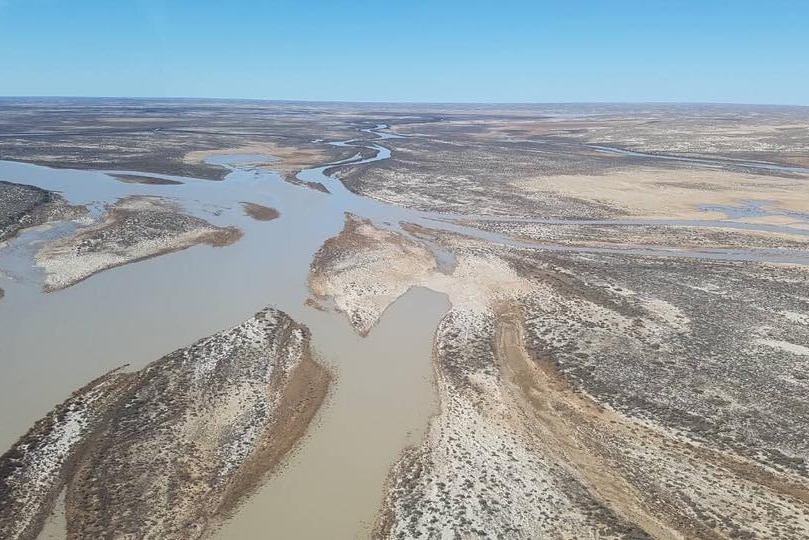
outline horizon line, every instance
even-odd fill
[[[661,100],[617,101],[611,100],[597,101],[427,101],[423,100],[411,101],[322,99],[255,98],[239,97],[149,96],[133,96],[71,95],[10,95],[0,94],[0,100],[13,99],[72,99],[79,100],[86,99],[111,100],[115,99],[128,100],[227,101],[325,104],[392,105],[469,105],[492,106],[571,105],[704,105],[780,107],[809,107],[809,103],[805,104],[787,103],[727,101],[691,101]]]

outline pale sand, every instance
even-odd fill
[[[652,168],[639,168],[601,175],[552,176],[515,181],[515,186],[529,193],[553,193],[606,204],[623,209],[633,216],[654,218],[667,217],[687,219],[718,219],[724,217],[724,213],[699,211],[697,205],[734,205],[746,200],[773,201],[764,206],[769,210],[786,210],[809,213],[809,177],[795,178],[774,177],[714,170],[663,170]]]
[[[252,143],[237,147],[209,150],[202,150],[189,152],[184,156],[183,161],[192,164],[204,163],[209,157],[236,154],[257,154],[269,156],[267,160],[259,165],[263,167],[274,170],[285,177],[293,176],[302,170],[327,161],[331,158],[325,151],[317,148],[303,148],[291,146],[285,146],[272,142],[264,142],[262,143]]]

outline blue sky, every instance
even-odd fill
[[[0,0],[0,95],[140,96],[223,97],[309,100],[503,102],[666,101],[809,104],[809,0],[666,1],[600,0],[532,1],[378,0],[374,1],[120,0]]]

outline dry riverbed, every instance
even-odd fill
[[[242,206],[246,215],[258,221],[270,221],[276,219],[280,216],[279,212],[275,209],[260,204],[249,202],[241,202]]]
[[[176,180],[145,175],[119,174],[111,174],[115,179],[125,183],[131,183],[153,185],[181,185],[183,182]]]

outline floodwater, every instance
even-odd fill
[[[266,305],[274,305],[305,324],[313,309],[303,306],[308,294],[306,281],[312,256],[325,239],[341,231],[346,210],[368,217],[359,198],[327,194],[283,182],[277,174],[249,166],[258,156],[217,156],[215,162],[232,164],[232,173],[222,182],[182,178],[183,185],[124,184],[101,172],[62,170],[0,160],[0,178],[58,191],[71,203],[88,205],[97,216],[105,205],[127,195],[152,195],[167,198],[216,225],[235,225],[245,233],[241,240],[224,248],[200,246],[106,271],[62,291],[42,294],[42,272],[32,265],[37,242],[67,231],[71,225],[25,232],[0,251],[0,286],[6,293],[0,304],[0,359],[4,375],[0,381],[0,446],[7,448],[57,402],[102,373],[129,363],[134,370],[198,339],[241,322]],[[241,200],[262,204],[278,209],[281,217],[271,222],[258,222],[244,215]],[[317,180],[333,180],[314,173]]]
[[[450,305],[445,296],[423,288],[414,288],[396,301],[385,313],[381,321],[366,338],[360,338],[346,325],[314,325],[313,331],[315,345],[320,351],[338,341],[343,345],[337,350],[332,348],[326,356],[326,364],[339,366],[337,384],[307,437],[281,471],[272,477],[214,536],[223,540],[237,538],[367,538],[383,497],[384,479],[405,446],[417,444],[424,435],[429,417],[437,412],[431,356],[435,327]]]
[[[134,370],[196,340],[243,321],[267,304],[277,307],[312,329],[314,347],[336,376],[330,396],[309,433],[278,475],[273,476],[219,531],[220,538],[265,538],[270,530],[279,537],[348,538],[366,535],[380,503],[386,474],[403,449],[420,438],[436,406],[430,361],[433,331],[449,303],[443,295],[423,289],[412,289],[395,303],[366,338],[359,338],[341,314],[320,312],[303,304],[309,295],[306,282],[312,256],[325,240],[341,231],[346,211],[371,220],[379,226],[400,230],[400,222],[417,223],[435,229],[459,233],[518,248],[756,260],[783,260],[784,254],[750,250],[698,252],[653,249],[618,249],[574,248],[518,241],[451,221],[449,216],[409,210],[353,195],[338,180],[324,174],[334,163],[300,172],[300,180],[324,183],[330,194],[284,182],[278,175],[255,166],[268,156],[229,155],[210,160],[232,169],[224,181],[217,182],[131,171],[73,171],[0,161],[0,178],[61,192],[72,203],[89,205],[94,216],[107,204],[127,195],[153,195],[171,199],[188,211],[218,225],[235,225],[245,233],[240,242],[221,248],[202,246],[105,271],[64,290],[43,295],[41,272],[32,266],[36,242],[69,231],[71,224],[26,232],[0,250],[0,284],[6,293],[0,304],[0,447],[7,448],[51,408],[89,381],[124,364]],[[359,163],[385,159],[391,155],[382,142],[397,135],[381,135],[377,141],[346,141],[333,144],[371,148],[377,153],[369,159],[356,155],[342,162]],[[265,223],[244,216],[241,200],[277,208],[281,218]],[[178,185],[124,184],[108,176],[112,173],[164,177],[184,182]],[[445,266],[451,267],[452,255],[429,243]],[[50,520],[48,535],[58,534],[60,519]]]
[[[70,203],[89,204],[97,216],[106,204],[127,195],[154,195],[172,199],[187,210],[218,225],[237,225],[245,234],[239,242],[221,249],[202,246],[102,272],[61,292],[41,293],[42,274],[32,264],[37,242],[69,231],[72,224],[26,232],[0,251],[1,287],[7,292],[0,304],[0,358],[4,375],[0,380],[0,445],[7,448],[35,422],[74,391],[102,373],[126,364],[133,370],[195,340],[239,323],[267,304],[278,307],[312,329],[314,350],[336,375],[331,393],[313,428],[284,469],[229,521],[222,535],[261,539],[269,526],[278,531],[308,531],[314,536],[353,537],[367,530],[380,505],[386,473],[406,446],[417,443],[436,408],[431,361],[433,330],[450,305],[444,295],[423,289],[411,289],[387,311],[369,337],[360,338],[341,314],[320,312],[303,304],[309,295],[306,282],[312,256],[325,239],[341,231],[346,210],[376,220],[389,217],[377,205],[343,190],[331,195],[285,183],[276,174],[253,167],[262,156],[233,155],[214,159],[233,168],[223,183],[176,177],[183,185],[122,184],[99,172],[59,170],[11,162],[0,162],[1,177],[61,192]],[[279,209],[280,219],[261,223],[244,215],[240,201],[254,202]],[[57,511],[43,532],[49,539],[59,537],[65,521]],[[338,189],[320,167],[300,175]],[[311,515],[317,515],[325,528],[312,528]],[[387,158],[388,151],[378,146],[379,155],[362,161]]]

